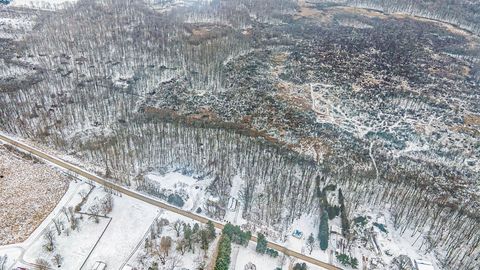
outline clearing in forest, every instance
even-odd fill
[[[0,145],[0,221],[0,246],[24,241],[53,209],[66,191],[67,183],[65,177],[51,168],[35,159],[11,149],[4,145]]]

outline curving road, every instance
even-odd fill
[[[12,145],[22,150],[52,163],[57,166],[75,173],[85,178],[93,181],[99,184],[115,190],[129,196],[150,204],[203,223],[207,223],[208,221],[212,221],[216,228],[223,229],[224,224],[219,222],[176,207],[165,203],[158,200],[111,182],[95,175],[72,164],[64,161],[49,154],[43,152],[2,134],[0,134],[0,140]],[[305,255],[295,251],[291,250],[284,246],[269,241],[267,246],[287,255],[318,266],[328,270],[340,270],[341,268]],[[257,242],[257,237],[252,236],[251,241]]]

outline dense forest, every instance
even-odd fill
[[[398,5],[393,1],[342,1],[342,4],[370,9],[357,13],[336,3],[281,0],[203,1],[171,7],[173,1],[83,0],[65,9],[54,12],[0,7],[3,18],[30,18],[31,22],[2,29],[0,60],[0,127],[2,131],[39,142],[102,169],[101,173],[128,186],[140,187],[145,173],[157,170],[178,170],[197,177],[214,179],[208,191],[221,199],[209,215],[222,220],[235,176],[240,176],[243,217],[282,231],[303,213],[317,213],[321,207],[318,190],[334,183],[341,188],[345,196],[345,211],[351,220],[357,208],[367,205],[380,209],[388,207],[399,230],[419,235],[425,252],[434,252],[447,269],[474,269],[480,258],[479,172],[480,66],[477,17],[460,15],[466,13],[479,14],[468,0],[454,7],[438,0],[439,10],[419,1]],[[386,15],[398,11],[434,20],[430,21]],[[444,23],[461,27],[453,32]]]

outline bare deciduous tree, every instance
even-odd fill
[[[65,207],[62,207],[61,212],[62,210],[62,212],[66,217],[68,222],[70,222],[69,210]]]
[[[163,236],[160,241],[160,244],[156,246],[155,254],[159,257],[161,263],[164,265],[166,264],[166,261],[169,255],[169,251],[172,245],[172,238],[168,236]]]
[[[167,270],[174,270],[181,267],[182,265],[182,257],[177,254],[178,255],[173,256],[168,259],[167,266]]]
[[[6,254],[2,256],[0,256],[0,270],[6,270],[6,263],[8,259],[8,257]]]
[[[41,270],[48,270],[51,266],[49,262],[44,259],[43,259],[40,258],[35,261],[36,267],[36,269]]]
[[[101,211],[103,215],[107,215],[108,214],[112,211],[113,207],[113,196],[109,193],[108,192],[102,200],[101,203]]]
[[[47,226],[47,228],[44,234],[45,243],[44,246],[45,249],[50,252],[54,250],[55,248],[55,235],[53,231],[49,228]]]
[[[89,218],[93,219],[95,223],[99,223],[99,215],[100,209],[98,205],[96,204],[95,204],[91,206],[90,207],[88,211],[90,215]]]
[[[173,223],[172,227],[175,231],[176,232],[176,236],[179,237],[183,226],[183,222],[179,220],[177,220]]]
[[[88,195],[88,191],[84,190],[82,190],[77,194],[79,194],[82,200],[85,200],[86,199]]]
[[[189,247],[188,242],[186,239],[180,239],[177,241],[176,250],[178,251],[182,254],[180,255],[184,255],[188,247]]]
[[[54,264],[55,265],[60,268],[62,263],[63,263],[63,259],[64,260],[62,256],[58,253],[53,256],[52,261]]]
[[[61,231],[63,227],[63,221],[60,220],[60,218],[54,218],[53,221],[54,224],[57,232],[59,236],[60,234],[61,236]]]

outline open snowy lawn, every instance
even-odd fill
[[[0,269],[2,269],[2,265],[6,269],[10,269],[14,265],[16,261],[20,256],[22,252],[22,249],[18,247],[0,247]]]
[[[253,263],[256,267],[256,269],[264,270],[273,270],[277,267],[282,267],[282,253],[277,258],[273,258],[268,255],[264,254],[260,254],[255,251],[256,243],[250,242],[247,247],[240,246],[235,244],[232,244],[231,262],[230,266],[230,270],[244,270],[246,265],[249,263]]]
[[[6,147],[0,145],[0,245],[16,243],[24,241],[53,209],[60,200],[66,191],[68,182],[65,177],[47,165],[31,159],[17,152],[8,150]]]
[[[108,269],[118,269],[125,264],[136,247],[143,239],[151,224],[158,214],[158,208],[155,207],[133,198],[126,196],[119,197],[114,195],[114,206],[113,210],[109,215],[112,219],[111,223],[98,243],[95,249],[87,261],[84,269],[91,269],[96,261],[104,261],[107,265]]]
[[[62,267],[66,269],[80,269],[80,268],[89,252],[92,250],[97,240],[100,236],[107,225],[109,220],[107,219],[101,219],[98,224],[90,220],[87,220],[80,223],[80,231],[71,232],[70,236],[62,235],[57,237],[57,242],[56,249],[52,252],[48,252],[43,248],[44,242],[43,238],[42,238],[35,242],[27,252],[25,256],[25,260],[34,264],[37,258],[42,258],[50,262],[55,254],[61,254],[64,260]]]
[[[45,241],[45,230],[27,249],[24,260],[33,264],[39,257],[51,262],[54,254],[60,254],[64,259],[61,269],[79,269],[83,265],[82,269],[90,269],[98,260],[106,263],[109,269],[119,269],[129,259],[151,224],[158,214],[157,208],[130,197],[113,195],[113,210],[106,217],[99,217],[99,224],[86,214],[75,214],[78,218],[82,217],[79,222],[79,230],[69,230],[68,236],[65,230],[58,236],[53,222],[47,224],[46,229],[50,228],[55,234],[55,250],[51,252],[46,251],[44,247]],[[84,213],[88,213],[91,206],[98,205],[107,194],[103,187],[96,186],[89,195],[87,200],[80,210]],[[67,207],[75,207],[82,199],[80,194],[88,192],[92,187],[84,182],[70,201],[63,206]],[[69,223],[65,214],[61,212],[54,217],[64,222],[66,228]]]
[[[65,215],[61,211],[53,217],[39,236],[26,250],[24,260],[30,263],[34,263],[37,259],[41,258],[51,262],[54,255],[59,253],[64,259],[62,267],[66,269],[79,269],[94,246],[97,240],[105,229],[109,222],[109,218],[100,218],[99,223],[96,223],[85,215],[79,220],[78,230],[69,230],[68,236],[64,229],[59,236],[52,221],[55,218],[60,220],[65,224],[65,229],[69,228],[69,224]],[[88,192],[92,187],[87,184],[82,184],[72,199],[67,202],[64,206],[67,208],[74,207],[82,200],[80,194],[82,192]],[[55,249],[51,253],[44,248],[45,241],[44,236],[47,230],[53,231],[55,236]],[[92,196],[96,193],[95,189],[90,196]],[[88,206],[88,202],[82,209]],[[77,213],[76,217],[81,217]],[[89,197],[89,201],[93,198]]]
[[[314,215],[302,215],[299,219],[295,220],[289,228],[288,233],[286,236],[286,241],[282,244],[291,249],[298,252],[315,258],[322,261],[329,262],[334,258],[329,257],[329,252],[322,251],[319,246],[318,238],[319,218]],[[308,236],[312,233],[316,241],[312,252],[311,255],[306,244]],[[329,248],[335,249],[337,240],[337,236],[334,234],[330,234],[329,243]],[[293,237],[292,234],[294,230],[300,230],[303,234],[302,238],[300,239]],[[338,218],[333,220],[329,220],[329,225],[330,227],[334,226],[338,227],[339,223]]]
[[[302,263],[304,262],[293,257],[286,256],[283,254],[281,252],[277,258],[273,258],[266,254],[260,254],[255,251],[256,243],[250,242],[248,246],[246,247],[233,244],[232,248],[230,270],[244,270],[246,265],[250,263],[254,264],[258,270],[273,270],[278,267],[282,269],[292,269],[296,263]],[[323,270],[325,269],[307,262],[308,270]]]

